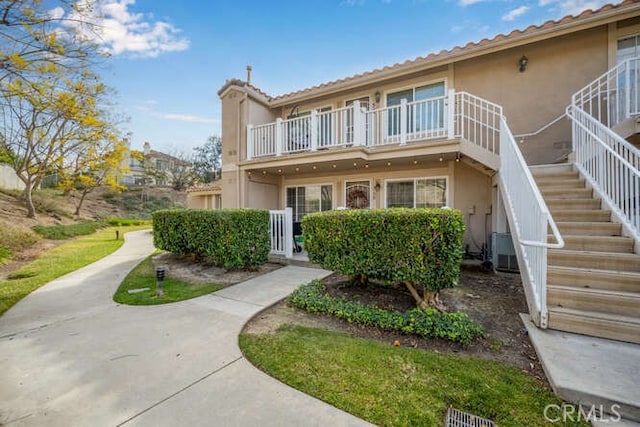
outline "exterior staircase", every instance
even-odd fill
[[[531,167],[532,174],[565,242],[564,249],[548,249],[547,268],[547,286],[548,328],[640,344],[640,255],[636,254],[633,239],[622,235],[621,225],[613,222],[609,211],[604,208],[580,175],[570,164]]]

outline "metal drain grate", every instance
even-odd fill
[[[452,407],[449,407],[446,416],[445,427],[496,427],[493,421],[474,415],[462,412]]]

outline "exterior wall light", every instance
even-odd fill
[[[375,187],[374,187],[376,192],[380,190],[381,186],[380,182],[378,181],[376,181]]]
[[[525,71],[527,67],[528,63],[528,58],[524,55],[523,55],[518,62],[519,68],[519,70],[521,73]]]
[[[376,105],[379,104],[381,98],[381,94],[380,91],[376,91],[374,97]]]

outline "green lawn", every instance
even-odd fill
[[[446,410],[450,404],[458,409],[494,420],[500,427],[550,425],[544,421],[543,411],[546,405],[561,403],[549,390],[518,370],[492,361],[387,345],[374,341],[348,337],[344,334],[303,327],[286,327],[271,335],[240,335],[240,345],[247,358],[257,366],[278,379],[304,392],[377,425],[394,426],[443,426]]]
[[[111,227],[100,230],[96,233],[71,240],[57,247],[42,254],[35,260],[9,275],[9,280],[0,280],[0,315],[29,293],[52,280],[98,260],[120,248],[124,242],[122,234],[118,240],[115,239],[115,230],[120,230],[121,233],[149,228],[149,225],[126,227],[126,229]]]
[[[150,256],[129,273],[114,295],[114,301],[124,304],[135,305],[151,305],[169,303],[189,299],[217,291],[222,287],[214,283],[202,284],[192,284],[166,277],[163,282],[163,286],[164,296],[156,296],[156,285],[155,270]],[[149,288],[149,290],[131,294],[127,290]]]

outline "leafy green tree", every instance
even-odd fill
[[[195,152],[193,160],[193,171],[196,181],[203,183],[208,183],[212,182],[220,177],[221,168],[222,142],[221,138],[215,135],[211,135],[203,146],[193,148]]]

